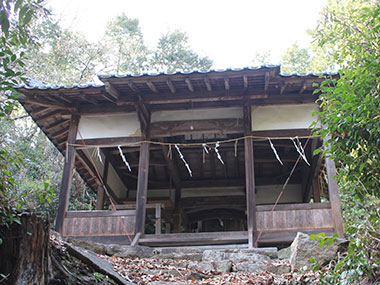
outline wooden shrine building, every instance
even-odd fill
[[[309,233],[343,234],[342,219],[337,184],[333,176],[336,171],[333,161],[313,155],[313,151],[321,146],[320,138],[312,135],[311,124],[316,118],[312,113],[318,110],[318,94],[314,94],[315,84],[324,80],[315,75],[282,75],[279,66],[269,67],[265,66],[260,68],[187,73],[98,76],[104,85],[75,85],[70,87],[34,82],[19,87],[21,103],[41,129],[65,157],[65,161],[56,222],[56,228],[62,235],[115,243],[151,245],[246,244],[250,246],[290,243],[298,231]],[[96,211],[67,211],[73,170],[77,172],[97,195]]]

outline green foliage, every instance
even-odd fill
[[[21,80],[22,72],[16,70],[25,66],[22,60],[24,53],[23,49],[29,44],[33,42],[28,32],[28,26],[34,14],[34,9],[30,2],[20,0],[16,1],[8,0],[2,0],[0,3],[0,22],[1,26],[0,39],[0,61],[1,65],[0,70],[0,117],[2,120],[11,113],[14,108],[15,104],[14,100],[18,95],[13,86]],[[11,195],[11,193],[15,188],[16,183],[12,172],[12,168],[20,169],[22,163],[22,159],[9,151],[5,145],[5,138],[1,136],[0,155],[0,225],[8,226],[14,222],[19,222],[17,210],[22,207],[22,199],[21,201]]]
[[[346,227],[346,234],[350,239],[347,253],[339,257],[334,267],[324,268],[320,279],[325,283],[340,284],[351,284],[357,282],[373,282],[380,274],[378,267],[380,263],[380,214],[379,210],[380,186],[380,67],[380,3],[373,1],[337,1],[330,1],[323,18],[313,35],[321,47],[328,48],[335,61],[340,67],[340,78],[327,78],[316,92],[321,92],[320,99],[322,110],[319,114],[319,119],[324,128],[318,132],[325,140],[324,147],[330,147],[330,151],[326,154],[335,160],[339,165],[337,177],[341,189],[342,205]]]
[[[380,258],[379,252],[380,248],[380,243],[379,239],[380,235],[380,230],[379,209],[374,209],[369,213],[367,222],[360,225],[354,225],[347,228],[347,232],[351,235],[352,240],[349,242],[347,253],[339,254],[332,268],[330,265],[323,267],[319,263],[315,258],[311,257],[310,260],[313,264],[312,268],[314,272],[320,271],[320,279],[323,284],[353,284],[362,281],[366,283],[376,279],[380,272],[379,270]],[[311,238],[319,240],[319,246],[328,246],[334,242],[337,236],[329,237],[319,234],[321,235],[312,235]]]
[[[291,73],[295,72],[301,74],[305,74],[309,72],[310,72],[309,67],[311,59],[308,49],[304,48],[300,48],[297,43],[294,43],[287,49],[282,57],[281,67],[281,71],[285,73]]]
[[[341,164],[341,168],[347,171],[346,179],[359,187],[356,188],[357,195],[362,196],[366,193],[378,196],[380,187],[380,84],[379,80],[380,72],[380,48],[378,44],[380,35],[380,4],[375,4],[365,8],[352,8],[349,19],[335,15],[334,25],[329,21],[320,27],[319,39],[322,45],[328,39],[332,42],[330,29],[334,32],[336,44],[339,48],[334,55],[337,61],[342,66],[340,79],[327,79],[320,86],[321,95],[320,100],[323,111],[319,113],[319,119],[325,128],[319,132],[323,138],[327,138],[326,145],[331,145],[331,155],[334,160]]]
[[[105,67],[105,72],[109,72],[124,73],[129,72],[136,73],[140,73],[147,70],[148,64],[148,56],[149,52],[144,43],[143,36],[140,28],[138,19],[134,19],[128,18],[125,14],[121,14],[107,24],[107,27],[104,38],[104,42],[107,49],[107,64]]]
[[[259,67],[263,65],[274,65],[274,63],[271,58],[271,51],[269,50],[265,50],[267,51],[260,52],[256,52],[251,62],[252,66],[257,67]]]
[[[212,65],[212,61],[207,57],[201,57],[191,50],[188,43],[188,37],[185,33],[178,30],[175,30],[164,35],[160,38],[155,52],[153,57],[152,64],[153,68],[159,71],[174,72],[179,70],[182,71],[191,71],[195,69],[198,69],[202,71],[205,71],[210,69]]]
[[[305,74],[312,72],[315,73],[321,73],[332,72],[336,71],[335,61],[334,60],[329,53],[327,49],[321,47],[313,43],[307,48],[300,48],[296,42],[289,47],[282,56],[281,61],[281,71],[288,74],[294,73]]]
[[[0,62],[1,66],[0,71],[0,117],[3,117],[11,113],[15,105],[14,100],[18,95],[13,86],[20,82],[22,74],[19,69],[24,67],[23,57],[24,55],[24,50],[27,45],[33,44],[33,40],[29,34],[28,26],[34,14],[34,10],[32,6],[29,2],[25,1],[2,0],[0,3],[0,22],[1,26],[0,39]]]
[[[27,76],[38,80],[56,84],[62,84],[71,85],[75,83],[79,84],[83,83],[94,82],[95,73],[98,71],[104,60],[103,56],[105,51],[102,45],[89,43],[83,35],[63,28],[49,16],[45,16],[38,19],[32,23],[31,33],[37,37],[40,43],[39,48],[32,47],[26,50],[26,59],[25,63],[28,67],[26,74]]]

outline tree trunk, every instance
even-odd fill
[[[48,265],[49,255],[49,224],[47,220],[43,220],[39,217],[33,214],[23,214],[21,217],[21,224],[14,223],[7,229],[1,228],[3,243],[0,247],[0,273],[6,275],[6,281],[2,284],[47,284],[49,275]]]

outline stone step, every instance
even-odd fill
[[[224,253],[234,253],[241,252],[245,254],[252,254],[252,253],[256,254],[265,255],[271,258],[278,258],[278,249],[275,247],[271,247],[255,248],[249,249],[246,247],[219,247],[215,246],[215,247],[206,246],[202,247],[198,246],[199,247],[158,247],[154,248],[154,253],[157,255],[169,255],[178,253],[179,254],[202,254],[206,251],[208,252],[210,251]]]

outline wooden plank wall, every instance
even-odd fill
[[[136,215],[134,210],[110,211],[104,210],[97,210],[95,211],[77,211],[67,212],[64,222],[62,235],[65,236],[81,237],[92,236],[126,236],[130,234],[131,238],[134,234],[135,218]]]
[[[257,206],[257,223],[258,231],[262,230],[266,232],[271,231],[291,231],[300,230],[298,231],[307,230],[334,229],[334,223],[332,215],[331,207],[329,203],[317,203],[313,204],[300,204],[278,205],[272,213],[272,206]]]

